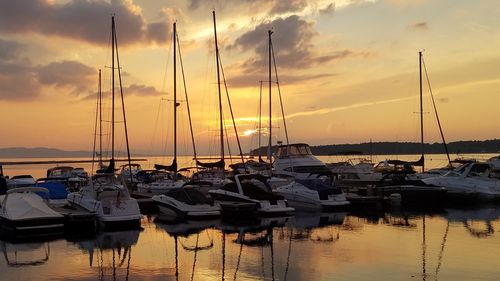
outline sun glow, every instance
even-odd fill
[[[256,129],[248,129],[250,130],[246,130],[243,132],[243,136],[250,136],[255,134],[259,131]]]

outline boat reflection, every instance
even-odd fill
[[[0,241],[0,247],[7,265],[10,267],[16,267],[37,266],[45,264],[49,260],[50,252],[50,246],[48,242],[42,243],[27,243],[19,244]]]
[[[87,252],[89,256],[89,266],[98,272],[98,280],[102,280],[110,278],[113,280],[119,280],[122,275],[124,280],[128,280],[130,273],[132,246],[136,245],[140,234],[140,230],[129,230],[127,231],[103,232],[98,233],[93,239],[82,240],[74,242],[79,248]],[[97,266],[94,265],[94,259],[97,263]]]

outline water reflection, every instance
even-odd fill
[[[143,231],[127,231],[100,233],[91,238],[74,238],[44,242],[16,243],[0,241],[0,248],[4,256],[0,263],[3,278],[7,280],[111,280],[329,280],[372,280],[376,275],[377,279],[410,280],[493,280],[497,277],[496,268],[500,260],[494,250],[500,245],[500,240],[495,231],[500,225],[500,209],[497,205],[476,209],[462,209],[450,208],[438,213],[424,213],[402,210],[365,216],[346,213],[299,213],[289,217],[199,221],[166,222],[154,217],[143,220]]]
[[[108,276],[112,277],[112,280],[119,280],[120,275],[124,275],[124,280],[128,280],[129,278],[132,253],[132,246],[137,244],[140,232],[139,230],[133,230],[129,231],[103,232],[97,234],[95,238],[81,241],[75,242],[79,249],[83,250],[88,253],[89,260],[89,267],[98,272],[98,279],[103,280]],[[95,264],[94,259],[97,261],[97,267]]]
[[[0,241],[0,247],[5,259],[6,264],[10,267],[15,267],[38,266],[44,264],[49,260],[50,252],[50,246],[48,242],[40,243],[32,243],[16,244],[3,241]]]

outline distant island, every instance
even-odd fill
[[[403,155],[420,154],[422,150],[421,143],[411,142],[375,142],[371,143],[352,144],[343,144],[323,145],[311,146],[311,150],[314,155],[395,155]],[[500,140],[494,139],[495,140],[473,141],[461,141],[451,142],[447,144],[448,149],[450,154],[466,154],[489,153],[500,153]],[[425,143],[424,148],[426,154],[444,154],[445,151],[443,143]],[[250,155],[255,156],[259,154],[259,149],[250,150]],[[267,154],[267,147],[261,147],[261,155]],[[276,146],[273,146],[273,152],[276,151]]]

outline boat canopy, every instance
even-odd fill
[[[188,187],[184,188],[177,188],[169,190],[165,195],[173,198],[177,200],[185,203],[190,205],[203,204],[210,204],[211,202],[202,192],[194,188],[191,188]]]
[[[225,163],[223,159],[220,160],[216,162],[204,163],[197,160],[196,161],[196,165],[206,168],[217,168],[224,169],[225,165]]]
[[[276,157],[280,158],[294,156],[301,156],[312,155],[312,153],[308,144],[302,143],[296,143],[298,144],[280,145],[278,148],[278,150],[276,154]]]

